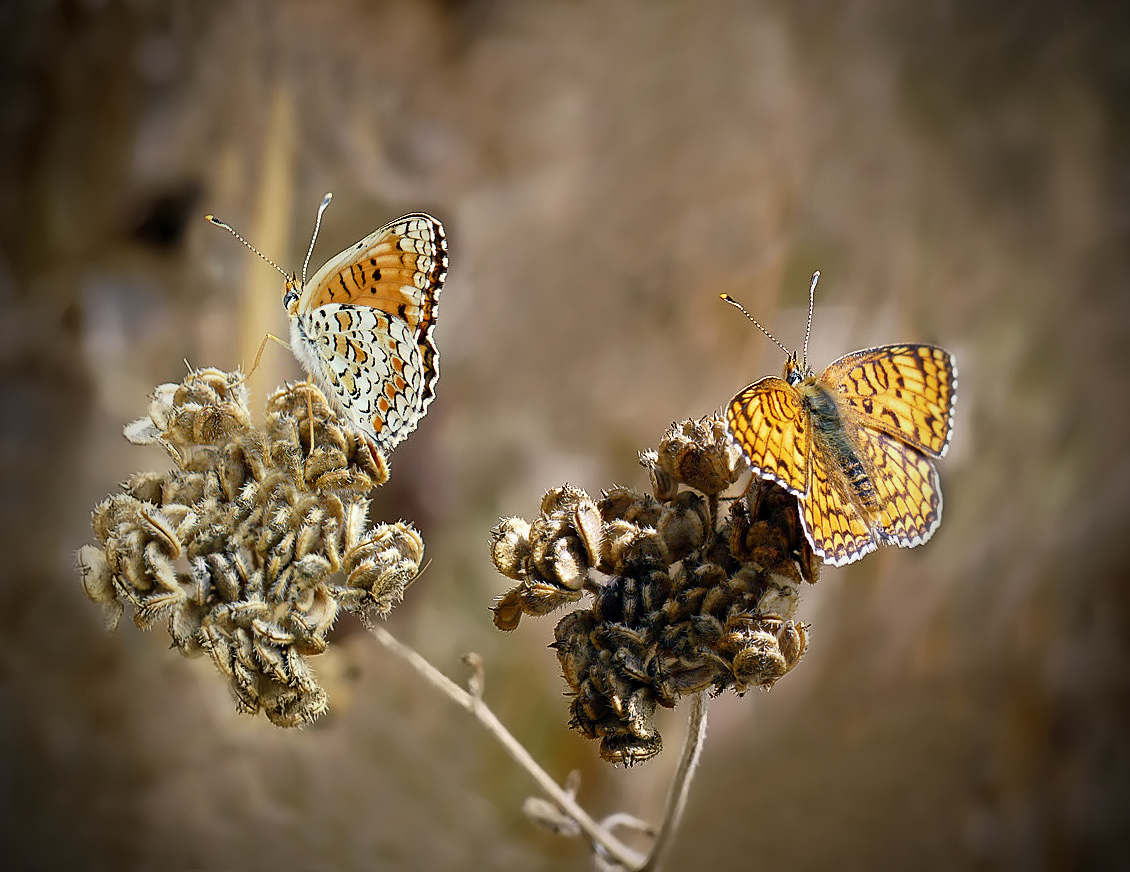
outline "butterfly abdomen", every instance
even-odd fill
[[[878,508],[878,496],[867,469],[861,460],[849,435],[849,427],[831,391],[815,380],[802,390],[803,402],[809,414],[814,437],[818,439],[843,476],[843,482],[849,492],[846,496],[853,497],[860,507],[872,511]]]

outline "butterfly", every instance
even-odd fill
[[[738,308],[787,353],[783,378],[769,376],[749,385],[731,400],[726,410],[727,429],[757,476],[773,481],[798,498],[802,527],[813,550],[824,562],[838,566],[857,561],[883,543],[912,548],[928,540],[940,525],[942,510],[940,479],[933,460],[946,455],[952,432],[958,373],[952,356],[940,347],[924,344],[893,344],[855,351],[834,361],[818,376],[808,367],[807,352],[817,271],[810,287],[809,324],[801,361],[725,293],[721,297]]]
[[[340,416],[386,456],[415,429],[434,397],[439,373],[439,354],[433,338],[440,294],[448,269],[447,241],[441,222],[429,215],[417,212],[394,220],[333,257],[307,281],[305,275],[324,212],[333,196],[327,193],[321,204],[301,278],[286,275],[283,303],[290,318],[290,346],[299,362],[322,390]],[[254,252],[273,265],[229,226],[208,215],[206,219],[230,231]]]

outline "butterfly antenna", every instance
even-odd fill
[[[306,282],[307,269],[314,249],[315,243],[319,233],[323,215],[333,197],[332,192],[327,192],[322,201],[319,208],[313,233],[309,248],[303,264],[302,275],[302,285],[305,286]]]
[[[806,372],[808,368],[807,355],[813,316],[814,292],[820,276],[820,271],[815,271],[812,277],[810,287],[810,301],[808,315],[808,320],[803,350],[803,365]]]
[[[290,275],[273,261],[252,245],[228,224],[218,219],[213,215],[210,214],[205,216],[205,220],[228,231],[244,245],[248,249],[264,261],[273,267],[287,279],[290,280]]]
[[[749,320],[779,347],[784,351],[787,356],[794,354],[786,347],[745,309],[741,304],[725,293],[721,293],[719,298],[730,304],[742,312],[745,316]]]

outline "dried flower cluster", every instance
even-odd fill
[[[793,620],[802,580],[816,581],[819,566],[801,529],[795,499],[773,483],[758,479],[722,513],[722,493],[736,483],[747,467],[718,415],[672,426],[657,450],[640,454],[652,481],[652,494],[616,487],[594,500],[582,490],[567,485],[546,493],[537,519],[507,518],[493,532],[490,554],[500,573],[519,582],[493,607],[497,627],[512,631],[523,614],[542,615],[589,595],[592,602],[565,615],[556,626],[554,646],[572,697],[570,726],[599,741],[604,760],[629,765],[649,759],[661,750],[662,740],[652,720],[657,705],[672,708],[683,694],[770,687],[800,660],[807,646],[807,626]]]
[[[146,417],[126,427],[126,436],[135,443],[159,443],[172,456],[175,468],[163,473],[137,473],[93,511],[92,523],[98,543],[79,550],[85,592],[104,607],[114,626],[128,603],[140,628],[165,621],[175,646],[187,657],[207,652],[232,685],[240,710],[264,714],[277,725],[292,726],[312,721],[326,711],[328,700],[305,658],[326,650],[327,634],[341,608],[387,615],[419,570],[424,545],[418,533],[405,523],[368,525],[366,492],[388,479],[386,460],[366,442],[340,425],[321,392],[305,382],[280,388],[268,401],[266,426],[253,427],[240,374],[209,369],[190,372],[182,383],[158,386]]]

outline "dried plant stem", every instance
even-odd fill
[[[561,786],[539,766],[517,739],[507,730],[482,700],[450,680],[413,649],[399,641],[382,626],[370,623],[368,630],[383,647],[405,660],[423,677],[436,688],[473,715],[502,746],[518,764],[524,768],[551,799],[578,824],[588,837],[618,863],[628,869],[639,869],[645,860],[642,856],[622,843],[589,816]],[[669,808],[667,817],[676,822],[685,798],[685,790],[681,790],[682,799],[677,801],[678,809],[672,814]],[[681,763],[680,772],[685,777],[693,767],[693,760],[689,767]],[[697,749],[692,756],[697,760]]]
[[[688,729],[679,765],[669,791],[664,812],[664,816],[651,851],[646,861],[640,868],[639,872],[654,872],[660,868],[666,857],[685,808],[691,781],[701,755],[706,733],[707,709],[705,694],[700,692],[693,696]]]

